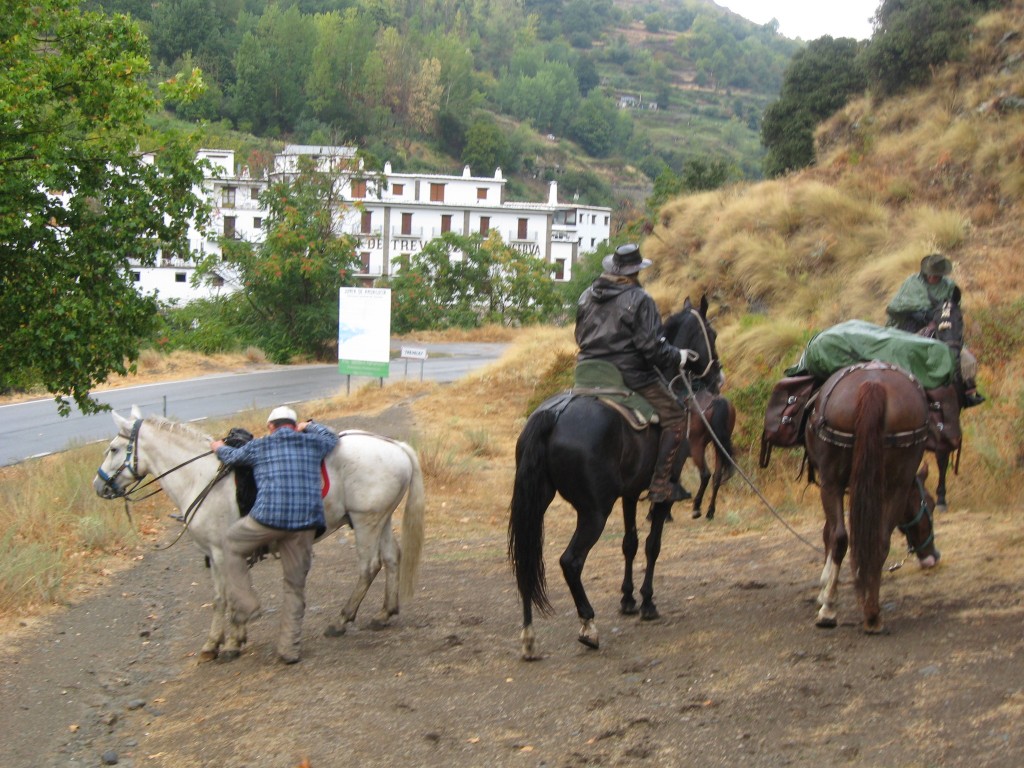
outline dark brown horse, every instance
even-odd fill
[[[873,361],[843,368],[832,375],[822,387],[807,423],[805,438],[811,480],[818,479],[825,520],[823,535],[826,557],[821,579],[817,626],[829,628],[837,626],[836,604],[840,569],[848,547],[851,551],[855,592],[864,617],[863,631],[874,634],[882,631],[879,596],[882,569],[890,547],[891,533],[902,524],[920,535],[907,516],[912,506],[909,495],[917,490],[916,473],[923,457],[928,429],[928,399],[917,380],[895,365]],[[850,498],[849,525],[847,529],[843,498],[848,489]],[[931,541],[931,550],[923,549],[917,557],[938,556]]]
[[[516,466],[508,529],[508,552],[523,607],[522,655],[525,660],[539,659],[533,625],[533,609],[550,612],[543,555],[544,515],[557,493],[576,509],[576,528],[559,561],[580,621],[578,640],[591,649],[600,647],[594,611],[583,586],[582,574],[589,552],[599,540],[616,500],[621,499],[624,527],[622,547],[625,563],[619,612],[639,615],[643,621],[659,617],[653,598],[654,567],[660,552],[663,529],[673,501],[652,504],[650,530],[645,544],[646,565],[639,608],[635,599],[632,569],[639,546],[636,512],[639,499],[649,485],[658,454],[659,433],[656,425],[637,431],[615,410],[591,396],[565,393],[546,400],[528,419],[516,444]],[[697,356],[686,364],[687,371],[699,372],[714,367],[714,336],[706,326],[704,313],[688,314],[680,337],[682,348],[692,350]]]
[[[966,384],[961,373],[961,357],[963,353],[964,323],[960,305],[961,293],[958,286],[950,299],[937,308],[931,321],[923,333],[947,344],[950,348],[956,360],[954,382],[939,393],[932,391],[933,399],[931,420],[932,427],[926,449],[934,453],[938,472],[936,491],[936,509],[940,512],[947,512],[946,485],[947,473],[952,456],[954,474],[958,472],[962,435],[960,425],[960,415],[964,405]]]
[[[724,379],[720,360],[715,349],[716,334],[707,318],[708,302],[703,296],[699,309],[693,307],[688,297],[681,311],[668,317],[664,325],[665,337],[675,346],[685,346],[685,331],[691,326],[685,320],[693,314],[700,317],[708,331],[708,339],[713,352],[711,364],[696,372],[690,380],[690,390],[676,393],[685,398],[688,411],[687,439],[689,451],[680,453],[676,475],[677,480],[687,458],[693,461],[699,475],[699,488],[693,500],[692,515],[695,519],[701,517],[704,497],[710,482],[712,488],[706,519],[714,519],[717,497],[720,486],[732,476],[732,435],[736,420],[736,411],[731,402],[720,394]],[[713,446],[715,454],[714,473],[708,467],[706,455],[708,446]],[[685,498],[679,492],[677,499]]]

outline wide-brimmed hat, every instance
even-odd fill
[[[615,275],[632,275],[652,265],[651,260],[643,259],[638,245],[630,243],[618,247],[613,254],[605,257],[602,262],[603,270],[607,273]]]
[[[296,413],[292,408],[285,406],[280,406],[273,409],[270,413],[267,419],[268,424],[281,420],[290,421],[293,423],[297,424],[297,417]]]
[[[948,258],[939,253],[933,253],[924,257],[921,262],[920,270],[923,275],[928,276],[948,276],[952,271],[952,263]]]

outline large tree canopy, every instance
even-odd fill
[[[795,55],[786,71],[780,98],[767,108],[762,123],[762,143],[768,150],[765,160],[765,172],[771,178],[814,163],[813,131],[817,123],[827,118],[845,105],[850,96],[864,90],[866,80],[856,60],[861,45],[854,39],[823,36]]]
[[[186,256],[188,221],[200,216],[200,203],[192,188],[203,179],[190,145],[176,138],[151,136],[152,162],[139,153],[139,137],[146,137],[144,118],[158,105],[147,84],[149,48],[145,37],[129,18],[81,11],[79,0],[39,0],[0,4],[0,360],[0,391],[42,385],[56,397],[61,414],[69,413],[72,399],[84,413],[100,408],[88,392],[112,372],[124,373],[137,355],[139,338],[151,328],[157,302],[135,292],[128,258],[152,265],[159,250]]]

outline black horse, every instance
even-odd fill
[[[552,609],[547,595],[543,551],[543,516],[557,492],[577,510],[577,527],[559,562],[573,598],[581,624],[578,641],[593,649],[599,646],[594,610],[586,595],[581,578],[587,556],[600,537],[616,500],[621,498],[625,530],[622,543],[625,565],[620,611],[625,614],[637,614],[632,568],[639,545],[636,514],[637,504],[652,478],[658,452],[659,428],[634,429],[620,414],[594,397],[559,395],[547,400],[529,417],[516,445],[516,469],[508,531],[508,553],[523,605],[522,658],[538,660],[532,614],[534,606],[544,614]],[[672,500],[652,505],[651,528],[646,541],[646,572],[640,591],[643,600],[639,610],[641,619],[652,620],[659,616],[653,600],[654,567],[660,551],[663,528],[672,506]],[[698,373],[715,364],[714,335],[706,322],[706,298],[699,313],[689,313],[683,321],[682,347],[696,352],[696,359],[686,362],[686,370]]]
[[[936,491],[936,511],[947,512],[946,489],[946,479],[951,456],[954,457],[954,475],[958,470],[961,444],[960,417],[965,401],[967,385],[962,374],[962,364],[964,333],[964,322],[960,304],[961,292],[958,286],[950,298],[937,307],[928,326],[921,332],[947,344],[951,349],[956,361],[953,387],[956,395],[943,398],[934,405],[941,409],[937,419],[933,415],[933,424],[937,421],[943,425],[943,430],[933,429],[926,447],[928,451],[934,453],[938,472]],[[955,430],[951,428],[955,423]]]
[[[707,520],[715,517],[717,497],[720,486],[732,476],[732,434],[736,419],[736,411],[731,402],[720,394],[724,378],[720,360],[715,349],[715,333],[709,323],[705,323],[712,351],[712,363],[703,370],[697,371],[691,381],[692,393],[684,392],[688,414],[687,434],[688,452],[680,452],[676,474],[678,490],[677,500],[684,498],[678,478],[687,458],[693,461],[699,476],[699,488],[693,499],[692,516],[695,520],[701,516],[704,497],[710,482],[711,494],[707,510]],[[681,311],[670,316],[664,323],[665,335],[669,342],[683,347],[688,326],[685,322],[686,316],[698,312],[687,299]],[[707,466],[706,451],[709,445],[714,445],[715,464],[713,473]],[[706,317],[707,304],[705,297],[700,308],[701,317]]]

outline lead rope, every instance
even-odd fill
[[[694,408],[700,417],[720,452],[730,463],[748,485],[760,499],[775,518],[795,537],[818,554],[824,556],[824,550],[810,542],[785,521],[774,507],[762,493],[756,485],[737,463],[731,455],[727,452],[699,406]],[[696,404],[695,395],[688,375],[681,372],[669,385],[671,391],[676,380],[681,378],[684,383],[688,393],[687,398]]]

